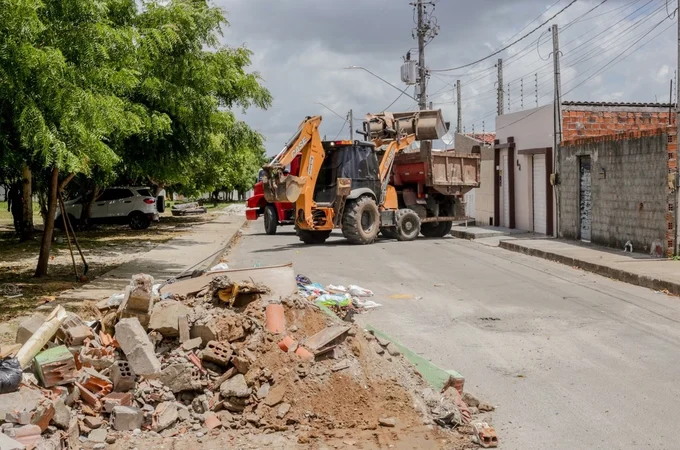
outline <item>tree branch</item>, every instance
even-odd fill
[[[61,193],[68,183],[74,178],[75,174],[76,173],[71,173],[63,180],[59,183],[58,188],[58,192]]]

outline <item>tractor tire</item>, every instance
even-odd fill
[[[383,237],[387,239],[397,239],[397,232],[395,227],[380,227],[380,232]]]
[[[398,209],[396,218],[397,224],[397,239],[400,241],[412,241],[416,239],[420,233],[421,224],[419,216],[412,210],[408,209]]]
[[[346,208],[342,220],[342,231],[344,236],[351,244],[360,245],[372,244],[377,238],[380,222],[380,213],[375,201],[372,197],[364,196],[354,201],[347,202]]]
[[[452,227],[452,222],[436,222],[432,223],[427,223],[421,224],[421,234],[426,237],[431,238],[440,238],[450,234]]]
[[[308,245],[319,245],[325,243],[325,242],[331,234],[331,230],[324,231],[320,231],[304,230],[298,229],[297,233],[300,240],[304,243]]]
[[[277,230],[278,222],[278,216],[275,205],[267,204],[264,209],[264,223],[265,231],[267,235],[275,235]]]

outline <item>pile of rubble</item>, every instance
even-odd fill
[[[133,277],[118,307],[103,302],[100,317],[88,322],[58,306],[48,318],[32,317],[21,324],[17,334],[17,345],[5,352],[0,367],[0,449],[50,449],[91,447],[102,449],[120,439],[194,435],[198,441],[222,430],[245,430],[250,433],[293,431],[301,442],[323,436],[319,430],[345,429],[368,430],[384,427],[406,428],[426,423],[461,429],[475,435],[481,445],[496,446],[494,431],[480,422],[466,427],[476,413],[493,409],[468,394],[462,395],[463,379],[452,379],[442,394],[432,390],[401,356],[398,347],[327,313],[297,292],[296,283],[264,282],[271,274],[264,268],[256,274],[236,271],[209,273],[154,289],[153,278],[142,274]]]

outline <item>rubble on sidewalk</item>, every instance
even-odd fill
[[[156,290],[151,277],[143,274],[134,276],[117,311],[110,311],[108,318],[87,322],[59,306],[40,324],[32,320],[21,329],[24,375],[22,383],[0,397],[0,447],[77,448],[86,442],[95,447],[127,438],[135,439],[148,435],[172,436],[218,434],[220,429],[243,430],[249,433],[288,431],[301,432],[311,440],[331,429],[375,430],[380,427],[397,430],[411,426],[436,423],[445,428],[461,428],[485,446],[497,442],[494,429],[485,423],[481,428],[471,422],[475,412],[493,408],[467,393],[461,395],[462,385],[453,380],[442,393],[431,390],[394,344],[355,327],[350,316],[363,310],[356,298],[370,296],[374,293],[357,286],[321,288],[299,275],[295,284],[291,266],[279,266],[271,272],[271,284],[267,285],[267,269],[212,271],[191,279],[177,282],[186,294],[173,294],[172,284]],[[340,313],[341,320],[321,310],[327,306]],[[326,294],[345,299],[331,304]],[[48,447],[53,442],[60,442],[61,447]]]

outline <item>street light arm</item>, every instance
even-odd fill
[[[360,69],[365,71],[397,90],[403,94],[416,101],[420,101],[418,99],[414,97],[404,90],[403,90],[389,82],[383,78],[379,76],[367,69],[361,66],[350,66],[345,68],[346,69]]]

